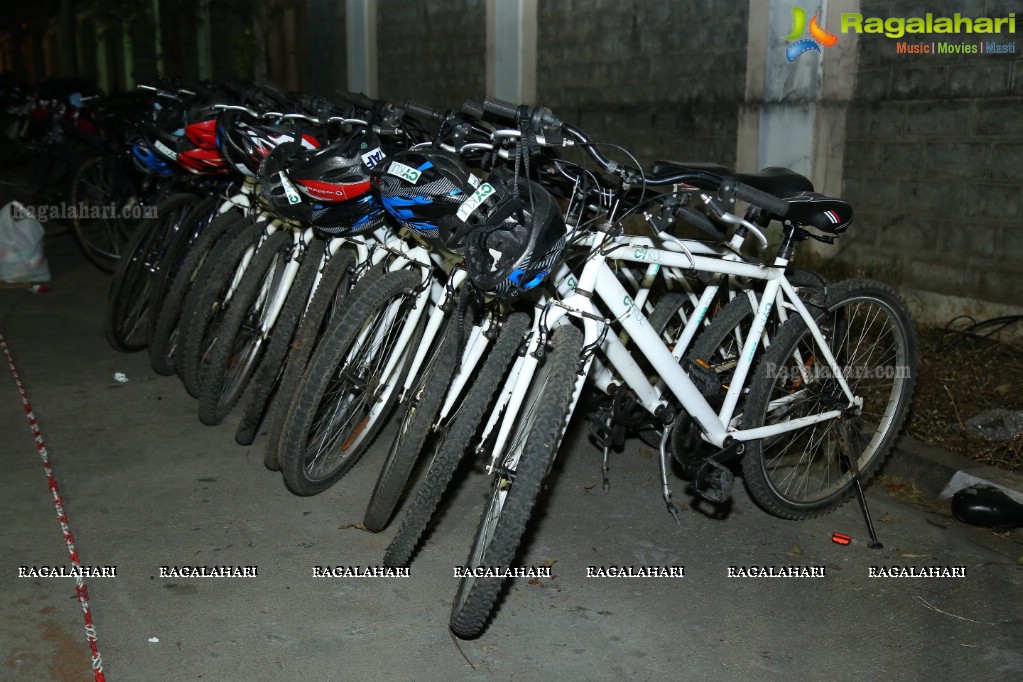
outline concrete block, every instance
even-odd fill
[[[855,89],[855,96],[857,100],[866,101],[875,101],[883,99],[889,91],[892,75],[891,69],[882,68],[865,70],[858,72]]]
[[[908,178],[917,176],[920,172],[921,146],[918,142],[883,142],[879,146],[877,173],[879,177]]]
[[[982,97],[1008,94],[1010,89],[1011,63],[1005,59],[988,58],[983,64],[966,64],[952,65],[948,67],[947,88],[948,97]]]
[[[877,162],[877,143],[871,142],[864,142],[847,148],[844,157],[844,173],[851,177],[871,177],[876,172]]]
[[[1023,98],[1019,97],[986,100],[982,99],[974,101],[972,132],[977,135],[1023,137]]]
[[[927,179],[907,180],[900,182],[900,194],[898,206],[899,212],[915,215],[920,214],[938,216],[946,216],[951,211],[956,211],[962,190],[962,184],[955,181],[938,181]]]
[[[933,224],[928,220],[908,215],[904,213],[892,213],[878,219],[879,235],[877,243],[882,247],[894,248],[907,253],[917,253],[937,250]]]
[[[945,96],[946,66],[929,66],[927,67],[915,67],[899,69],[893,69],[888,95],[892,98],[905,99],[934,98]]]
[[[967,269],[966,265],[961,260],[941,255],[936,256],[930,255],[925,257],[914,254],[907,258],[906,280],[902,283],[906,286],[944,294],[961,294],[970,286],[976,284],[976,271]]]
[[[1023,140],[1018,142],[994,143],[992,149],[988,176],[997,181],[1018,181],[1023,182]]]
[[[1002,265],[988,263],[984,269],[978,272],[979,281],[976,294],[982,299],[1002,303],[1018,305],[1023,298],[1023,276],[1018,263]]]
[[[964,137],[968,129],[971,104],[969,100],[936,100],[923,102],[914,102],[906,104],[906,132],[911,135],[932,136]]]
[[[938,230],[941,234],[943,248],[952,257],[961,257],[965,255],[972,255],[980,257],[991,257],[996,256],[1001,232],[1001,225],[974,221],[969,219],[957,222],[943,223],[938,226]]]
[[[1023,197],[1023,188],[1019,185],[1004,185],[970,184],[963,189],[961,208],[962,215],[969,217],[981,217],[1001,219],[1014,219],[1020,214],[1021,197]]]
[[[892,214],[896,209],[898,200],[900,195],[898,183],[880,179],[876,177],[850,177],[846,175],[844,182],[842,197],[851,203],[857,216],[862,212],[868,212],[883,216]]]
[[[928,175],[936,177],[979,177],[984,170],[987,164],[989,145],[985,142],[942,142],[929,142],[925,148],[923,159]]]

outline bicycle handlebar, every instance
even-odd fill
[[[402,107],[405,112],[417,117],[434,121],[438,123],[442,123],[447,119],[448,115],[443,111],[406,99]]]
[[[372,111],[376,103],[382,101],[372,99],[361,93],[354,93],[340,88],[335,91],[338,97],[351,104],[361,109],[368,111]]]
[[[737,181],[733,178],[724,178],[720,192],[733,192],[736,198],[765,209],[779,217],[783,217],[788,214],[789,206],[785,200]]]

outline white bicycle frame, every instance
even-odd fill
[[[613,248],[593,249],[570,294],[560,300],[550,300],[538,305],[527,355],[515,366],[504,396],[487,425],[492,427],[499,410],[504,408],[489,470],[493,471],[500,462],[519,409],[525,399],[537,366],[536,348],[547,339],[545,331],[568,322],[567,316],[580,319],[584,332],[584,348],[600,347],[609,366],[635,394],[638,402],[653,415],[668,404],[658,386],[652,383],[632,356],[636,351],[648,360],[662,382],[699,426],[704,440],[720,448],[734,441],[747,441],[789,432],[812,424],[840,417],[844,412],[838,409],[756,428],[740,430],[733,421],[734,413],[771,311],[776,304],[800,315],[819,345],[820,351],[850,404],[862,406],[862,399],[854,396],[820,329],[783,272],[788,260],[778,257],[771,266],[750,264],[725,257],[654,248],[648,238],[627,236],[612,238]],[[716,414],[663,341],[651,328],[647,319],[608,265],[608,261],[651,263],[697,271],[725,274],[766,281],[752,327],[747,335],[723,405]],[[583,359],[571,404],[573,411],[594,360],[593,352]],[[636,350],[629,350],[608,327],[618,321]],[[594,306],[594,295],[608,308],[609,318]],[[699,315],[693,315],[686,327],[699,325]],[[517,461],[505,464],[513,468]]]

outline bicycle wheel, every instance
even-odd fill
[[[429,435],[429,431],[441,408],[457,364],[456,352],[458,346],[459,326],[456,321],[448,320],[440,343],[431,355],[408,397],[401,404],[396,412],[398,424],[398,429],[368,504],[363,523],[368,530],[376,532],[385,528],[398,503],[420,452]]]
[[[231,298],[229,305],[215,327],[210,328],[210,343],[205,347],[209,357],[200,373],[202,377],[199,402],[199,418],[204,424],[215,425],[223,421],[243,392],[262,353],[267,335],[277,330],[266,325],[269,309],[283,284],[284,273],[293,251],[293,240],[291,231],[278,231],[265,240],[255,252]]]
[[[315,239],[307,246],[295,279],[271,332],[264,352],[254,372],[235,438],[239,444],[247,445],[251,443],[260,424],[269,398],[280,376],[299,321],[310,302],[311,290],[316,276],[322,265],[326,243],[320,239]]]
[[[915,329],[904,303],[889,285],[861,278],[830,285],[825,309],[816,320],[854,395],[864,400],[856,415],[824,421],[747,444],[742,467],[751,496],[764,510],[783,519],[805,519],[828,512],[844,503],[854,492],[853,461],[864,483],[879,469],[904,421],[913,395],[919,361]],[[849,407],[838,382],[824,362],[819,345],[801,317],[786,321],[770,349],[765,353],[750,385],[742,428],[754,428]]]
[[[174,278],[190,248],[201,236],[203,231],[220,215],[215,209],[222,199],[215,195],[204,198],[195,205],[182,222],[181,227],[174,236],[164,255],[153,289],[153,301],[154,319],[152,320],[154,327]]]
[[[196,278],[201,285],[192,289],[187,296],[179,327],[181,335],[178,345],[177,371],[189,394],[198,399],[201,392],[201,373],[208,359],[208,350],[212,341],[211,330],[215,329],[223,315],[236,282],[236,276],[249,248],[254,249],[262,238],[263,232],[248,222],[247,229],[243,230],[230,242],[219,241]]]
[[[179,325],[182,321],[186,298],[198,280],[198,275],[215,245],[219,243],[228,243],[249,226],[243,216],[233,212],[220,215],[205,229],[188,250],[188,254],[172,278],[159,310],[150,343],[150,361],[154,371],[162,375],[173,375],[176,371],[176,354],[180,333]]]
[[[127,209],[140,206],[133,185],[118,157],[108,154],[90,155],[80,164],[74,175],[71,187],[71,203],[75,208],[72,223],[74,236],[87,259],[105,273],[113,273],[117,263],[128,244],[138,222],[125,215]],[[106,210],[111,206],[119,215],[107,215]],[[93,211],[99,211],[98,215],[91,215]]]
[[[306,370],[282,431],[280,458],[285,482],[294,493],[301,495],[317,494],[333,485],[361,456],[393,405],[415,342],[398,347],[397,343],[416,301],[416,289],[422,281],[420,270],[401,270],[389,273],[357,292],[343,314],[320,343]],[[399,359],[389,376],[384,374],[393,356]]]
[[[107,338],[114,347],[123,351],[136,351],[146,347],[151,326],[149,320],[152,313],[151,302],[151,293],[164,254],[171,240],[190,209],[199,199],[193,195],[180,193],[161,203],[157,208],[157,217],[142,222],[126,253],[126,257],[120,261],[111,282],[106,329]]]
[[[437,447],[422,484],[403,519],[398,531],[385,552],[383,563],[389,566],[404,566],[408,564],[417,545],[436,511],[442,497],[489,407],[497,394],[529,327],[529,317],[522,313],[515,313],[506,320],[498,338],[457,411],[452,417]]]
[[[583,335],[576,327],[564,326],[554,330],[551,336],[552,350],[534,379],[530,393],[523,405],[515,430],[515,437],[509,445],[501,468],[494,476],[490,503],[484,512],[466,563],[469,574],[461,578],[452,609],[450,628],[459,637],[468,639],[480,636],[495,603],[504,578],[474,576],[471,571],[478,568],[508,568],[513,560],[544,480],[552,463],[570,417]]]
[[[267,439],[264,448],[264,465],[272,471],[280,471],[279,445],[285,419],[290,410],[290,405],[308,363],[321,337],[330,326],[330,322],[341,314],[348,296],[356,257],[348,250],[336,253],[326,267],[307,311],[300,323],[276,388],[270,401],[270,407],[266,416],[267,428]],[[374,268],[364,275],[365,282],[380,276],[380,271]]]

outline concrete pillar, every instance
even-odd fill
[[[121,49],[122,61],[124,70],[123,75],[123,86],[126,91],[134,89],[135,83],[133,75],[134,69],[134,60],[133,39],[131,33],[132,29],[130,21],[122,22],[121,37]]]
[[[105,92],[110,92],[110,66],[108,58],[108,32],[106,23],[96,22],[94,36],[96,48],[95,63],[97,82],[97,86]]]
[[[364,94],[370,97],[376,97],[378,92],[377,75],[377,0],[346,0],[347,66],[347,87],[349,91]]]
[[[750,16],[747,52],[746,97],[739,119],[737,166],[738,170],[749,171],[769,166],[784,166],[808,176],[819,192],[840,195],[842,191],[842,167],[845,144],[845,114],[853,93],[856,58],[856,33],[839,34],[839,20],[842,13],[859,12],[859,0],[820,0],[818,22],[840,38],[833,47],[805,54],[790,63],[784,51],[791,41],[785,39],[792,30],[792,8],[807,5],[799,0],[749,0]]]
[[[160,0],[152,0],[151,8],[153,27],[153,40],[154,58],[157,75],[162,77],[164,74],[164,57],[162,45],[162,36],[160,6]]]
[[[198,79],[211,79],[213,74],[212,61],[211,26],[209,0],[199,0],[197,11],[196,39]]]
[[[515,103],[536,104],[537,5],[537,0],[487,0],[487,93],[495,97]]]

